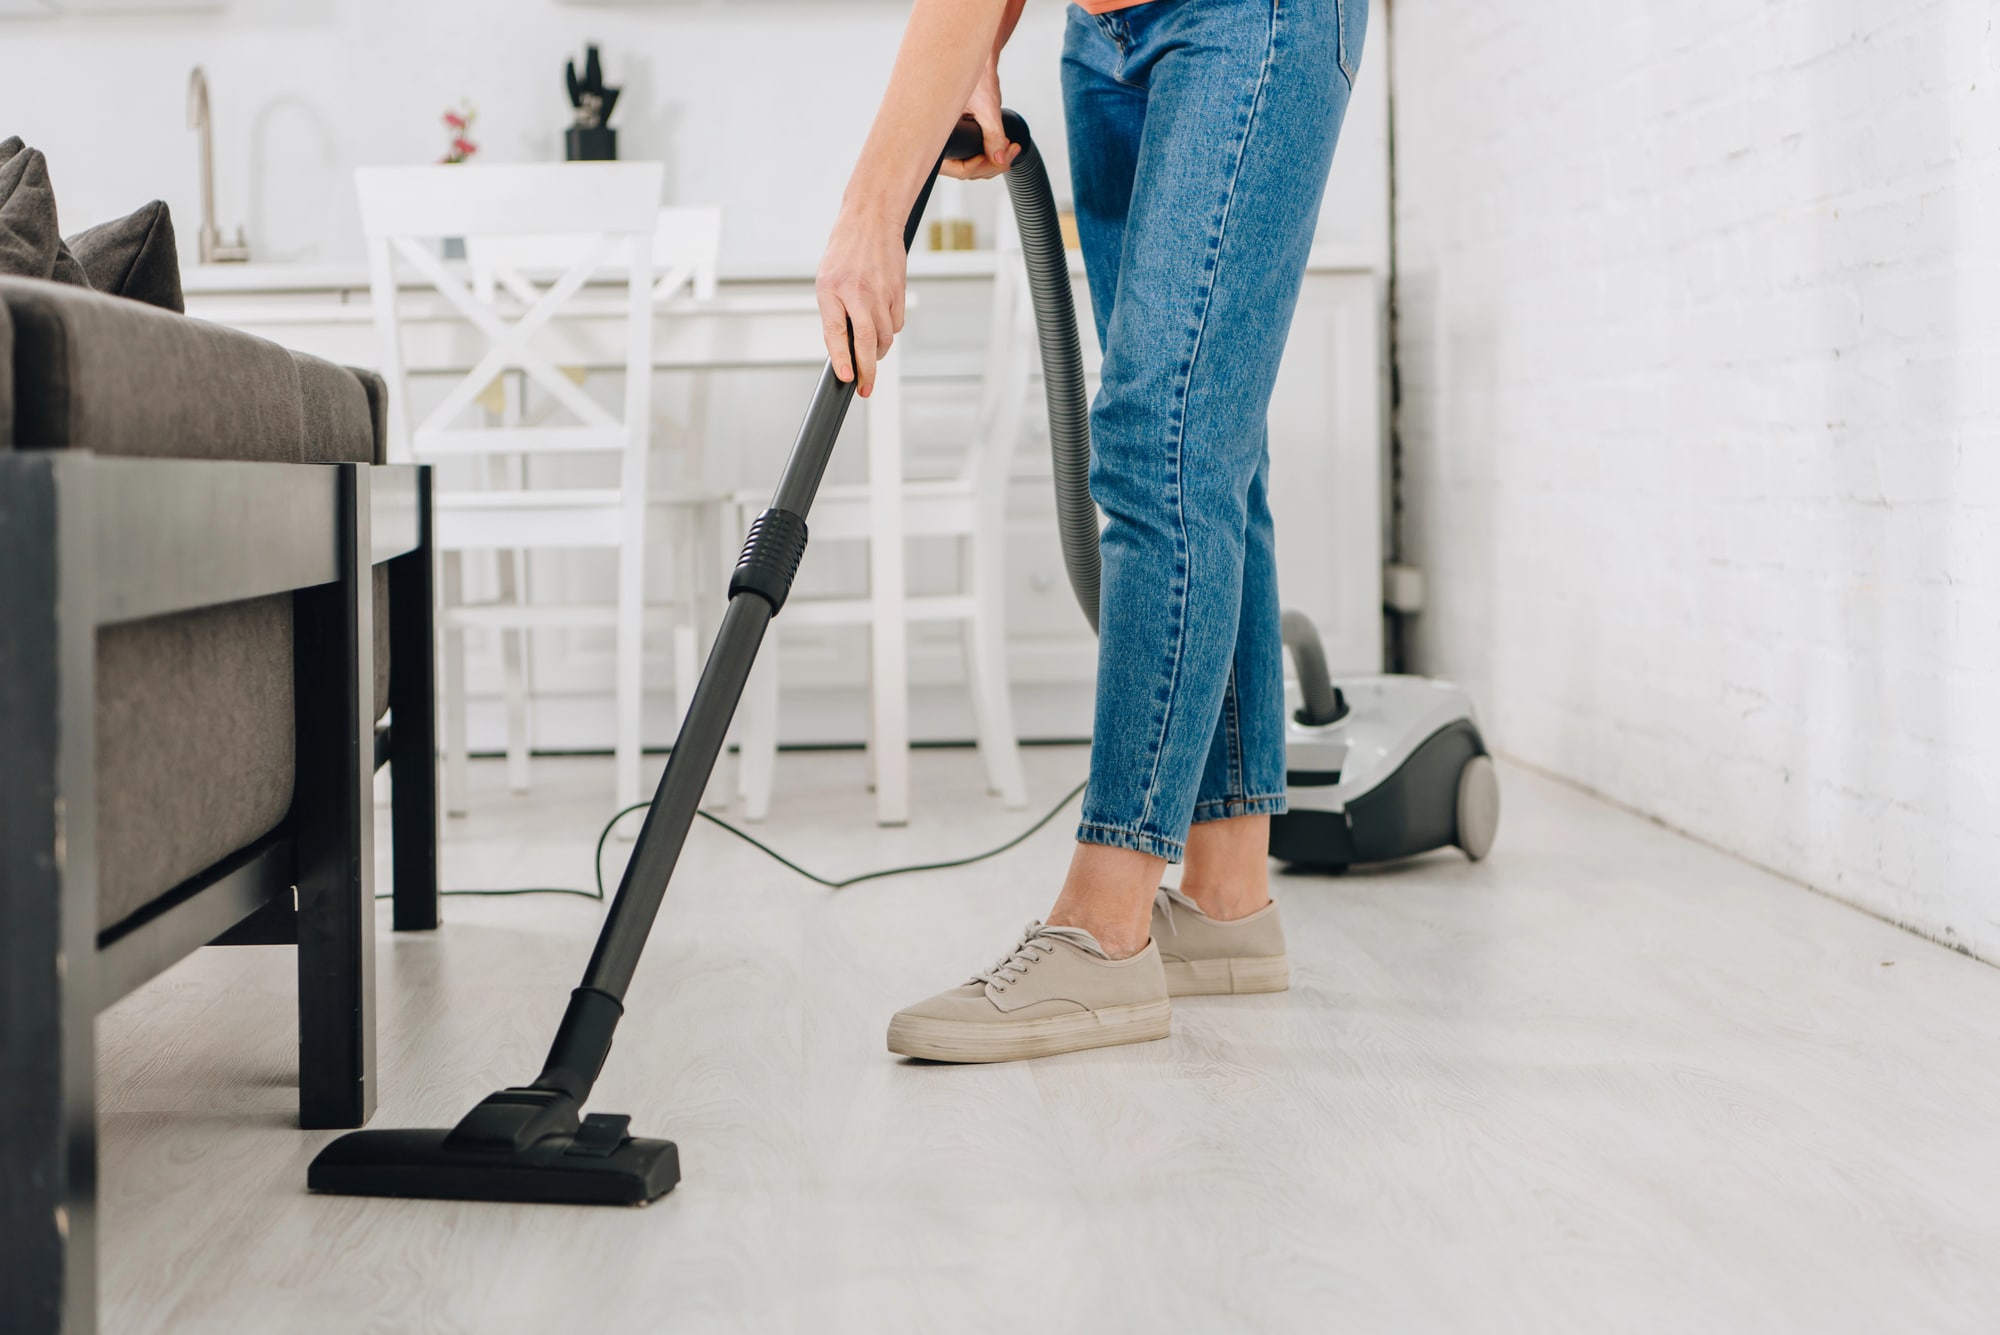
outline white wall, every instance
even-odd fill
[[[439,115],[463,96],[475,102],[484,160],[558,159],[569,114],[562,65],[593,39],[602,45],[608,82],[625,87],[615,115],[624,156],[664,159],[671,201],[724,204],[727,214],[725,265],[733,269],[812,266],[887,73],[907,7],[889,0],[684,0],[654,5],[576,6],[545,0],[235,0],[221,13],[0,20],[0,134],[18,133],[48,154],[66,229],[122,214],[153,196],[167,199],[190,253],[199,215],[195,137],[184,127],[187,71],[200,62],[210,75],[215,110],[219,216],[224,229],[245,221],[258,260],[357,260],[362,253],[349,180],[355,164],[434,160],[445,146]],[[1387,250],[1384,81],[1370,74],[1357,101],[1321,239],[1357,245],[1373,258]],[[1068,196],[1057,71],[1064,8],[1050,0],[1033,0],[1003,64],[1003,89],[1045,141],[1060,196]]]
[[[1468,682],[1501,749],[1919,931],[2000,962],[2000,254],[2000,46],[1993,5],[1972,0],[1565,1],[1535,5],[1468,0],[1401,0],[1396,11],[1397,221],[1402,291],[1409,556],[1430,570],[1432,599],[1415,636],[1418,665]]]

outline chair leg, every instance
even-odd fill
[[[883,361],[868,416],[869,429],[871,656],[872,751],[878,824],[890,827],[909,823],[909,719],[906,583],[901,476],[900,362],[893,358]]]
[[[1000,795],[1006,808],[1019,809],[1028,803],[1011,704],[1004,631],[1004,596],[998,552],[987,549],[976,538],[963,544],[971,564],[975,604],[973,617],[962,624],[962,642],[979,748],[985,766],[990,791]]]
[[[462,627],[453,625],[447,616],[440,616],[440,635],[444,673],[442,700],[444,743],[444,795],[446,816],[464,817],[468,812],[466,634]],[[445,612],[464,604],[462,553],[453,551],[444,553],[442,560],[443,590],[441,605]]]
[[[434,553],[431,543],[431,471],[426,467],[419,472],[419,547],[389,563],[389,610],[391,742],[389,765],[392,804],[393,922],[397,931],[434,929],[439,923],[438,872],[439,814],[434,609]]]
[[[507,780],[510,793],[525,794],[530,788],[528,698],[525,661],[528,651],[528,630],[510,627],[500,630],[506,731]],[[526,601],[526,552],[516,549],[492,552],[499,602],[517,606]],[[496,380],[501,392],[498,412],[487,411],[487,421],[506,427],[520,427],[525,415],[525,374],[517,370],[504,373]],[[527,483],[525,461],[521,456],[494,455],[487,459],[488,487],[519,492]]]
[[[869,735],[869,765],[871,784],[876,794],[877,824],[895,827],[909,823],[909,740],[907,635],[900,598],[890,608],[878,601],[871,633],[871,725]]]
[[[876,705],[872,693],[867,706],[868,718],[862,742],[864,769],[864,790],[872,794],[878,792],[878,748],[875,719],[876,715]]]
[[[672,634],[672,652],[675,683],[675,725],[677,730],[684,722],[693,699],[694,688],[699,671],[697,647],[697,634],[694,626],[684,621],[674,626]]]
[[[1027,805],[1026,785],[1012,715],[1004,660],[1005,648],[999,637],[973,619],[962,624],[962,645],[969,678],[976,725],[978,745],[991,793],[1000,796],[1005,807],[1019,810]]]
[[[373,1114],[376,1100],[373,953],[374,930],[373,781],[373,611],[367,465],[342,465],[340,568],[337,581],[295,594],[295,688],[298,747],[292,824],[296,846],[300,1125],[306,1128],[359,1127]]]
[[[738,753],[735,784],[735,795],[738,800],[747,800],[751,791],[751,742],[747,725],[747,713],[754,705],[754,701],[747,696],[747,690],[756,687],[754,667],[746,691],[746,698],[731,725]]]
[[[642,566],[643,552],[633,543],[620,550],[620,563],[615,658],[615,801],[620,810],[639,801],[641,756],[643,607]],[[621,829],[632,828],[629,822],[621,822]]]
[[[697,623],[702,633],[701,651],[704,657],[711,650],[722,612],[726,607],[725,589],[742,541],[740,526],[741,511],[734,501],[726,499],[703,511],[703,524],[713,523],[715,541],[710,547],[715,566],[704,570],[698,581],[709,589],[700,606],[707,607],[709,598],[714,600],[715,616],[701,614]],[[747,751],[744,711],[739,710],[730,723],[726,741],[737,751],[733,777],[725,775],[719,764],[704,795],[703,809],[720,812],[727,809],[732,796],[739,799],[747,795]],[[768,633],[764,653],[776,653],[776,636]]]
[[[741,789],[745,804],[745,820],[761,823],[768,815],[773,785],[777,738],[779,693],[779,673],[774,642],[767,640],[764,654],[753,668],[746,690],[745,722],[740,761]]]
[[[736,798],[747,803],[753,791],[752,779],[756,766],[753,757],[759,732],[753,724],[760,705],[762,685],[759,673],[769,667],[761,662],[752,666],[743,697],[730,725],[738,753],[734,788]],[[763,653],[770,654],[775,650],[774,638],[768,632]]]
[[[527,667],[529,632],[525,627],[509,627],[501,631],[507,738],[507,770],[509,791],[519,794],[529,792],[530,778]],[[517,550],[498,553],[500,601],[512,605],[525,603],[525,553]]]

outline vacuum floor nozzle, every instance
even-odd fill
[[[671,1141],[625,1136],[626,1117],[594,1113],[572,1132],[553,1132],[518,1146],[469,1144],[457,1131],[444,1129],[354,1131],[333,1141],[313,1160],[308,1173],[308,1188],[321,1193],[392,1197],[542,1203],[645,1205],[674,1189],[680,1178],[677,1148]]]

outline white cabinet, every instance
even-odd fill
[[[1305,611],[1319,627],[1331,669],[1339,674],[1377,673],[1384,668],[1382,596],[1385,429],[1382,411],[1385,356],[1380,318],[1381,284],[1367,271],[1315,271],[1306,279],[1270,409],[1271,491],[1278,550],[1280,593],[1284,606]]]

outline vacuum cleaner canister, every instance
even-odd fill
[[[1286,743],[1288,812],[1271,818],[1270,855],[1295,865],[1339,872],[1356,863],[1388,861],[1455,844],[1473,861],[1485,857],[1497,831],[1499,804],[1497,781],[1466,692],[1448,681],[1405,675],[1367,676],[1332,684],[1317,630],[1302,613],[1285,612],[1282,633],[1295,671],[1287,686],[1289,720]]]

